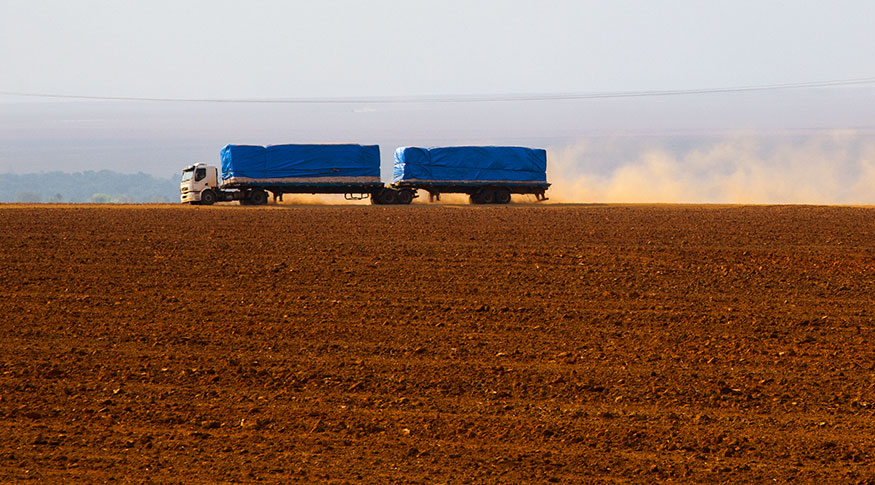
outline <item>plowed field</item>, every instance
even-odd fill
[[[347,206],[193,207],[6,206],[0,209],[0,482],[34,479],[42,482],[123,480],[186,481],[480,482],[701,481],[866,481],[875,475],[875,209],[826,207],[548,206]]]

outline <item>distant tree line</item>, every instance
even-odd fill
[[[4,182],[0,187],[0,202],[39,203],[159,203],[179,201],[179,175],[163,178],[143,173],[125,174],[107,170],[70,173],[56,172],[25,174],[0,174]]]

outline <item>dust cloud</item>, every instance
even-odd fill
[[[359,200],[354,200],[345,199],[344,194],[283,194],[282,201],[277,200],[275,203],[278,205],[329,205],[352,204],[370,204],[370,199],[366,198]],[[274,203],[272,196],[269,196],[270,203]]]
[[[443,204],[450,205],[469,204],[469,196],[466,194],[462,194],[444,193],[440,194],[440,200],[430,201],[428,192],[424,190],[418,190],[418,197],[413,200],[413,204]]]
[[[621,138],[611,140],[590,139],[548,149],[548,180],[553,184],[547,194],[553,202],[668,203],[742,203],[875,204],[875,133],[851,130],[798,134],[738,134],[697,139],[681,145],[668,143],[662,138],[645,142]]]

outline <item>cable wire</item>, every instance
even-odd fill
[[[875,84],[875,77],[795,83],[692,89],[578,93],[507,94],[493,95],[447,95],[380,97],[324,97],[302,98],[191,98],[108,96],[10,91],[0,91],[0,95],[23,97],[90,100],[189,103],[237,103],[260,104],[393,104],[416,103],[473,103],[496,102],[515,102],[625,98],[679,96],[725,93],[753,92]]]

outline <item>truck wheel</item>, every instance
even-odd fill
[[[494,202],[497,204],[508,204],[511,199],[511,194],[509,190],[505,188],[498,188],[494,193]]]
[[[251,192],[249,198],[250,202],[254,205],[262,205],[267,204],[268,199],[267,194],[264,190],[256,189]]]
[[[382,192],[379,196],[380,199],[380,203],[385,204],[396,204],[398,199],[397,198],[397,193],[393,190],[387,189]]]
[[[486,204],[490,204],[495,203],[495,192],[491,189],[484,189],[480,194],[480,199],[481,203]]]
[[[397,197],[397,202],[400,204],[410,204],[414,197],[414,193],[410,190],[405,189],[398,192]]]
[[[216,195],[212,190],[208,189],[201,193],[201,205],[213,205],[216,201]]]

